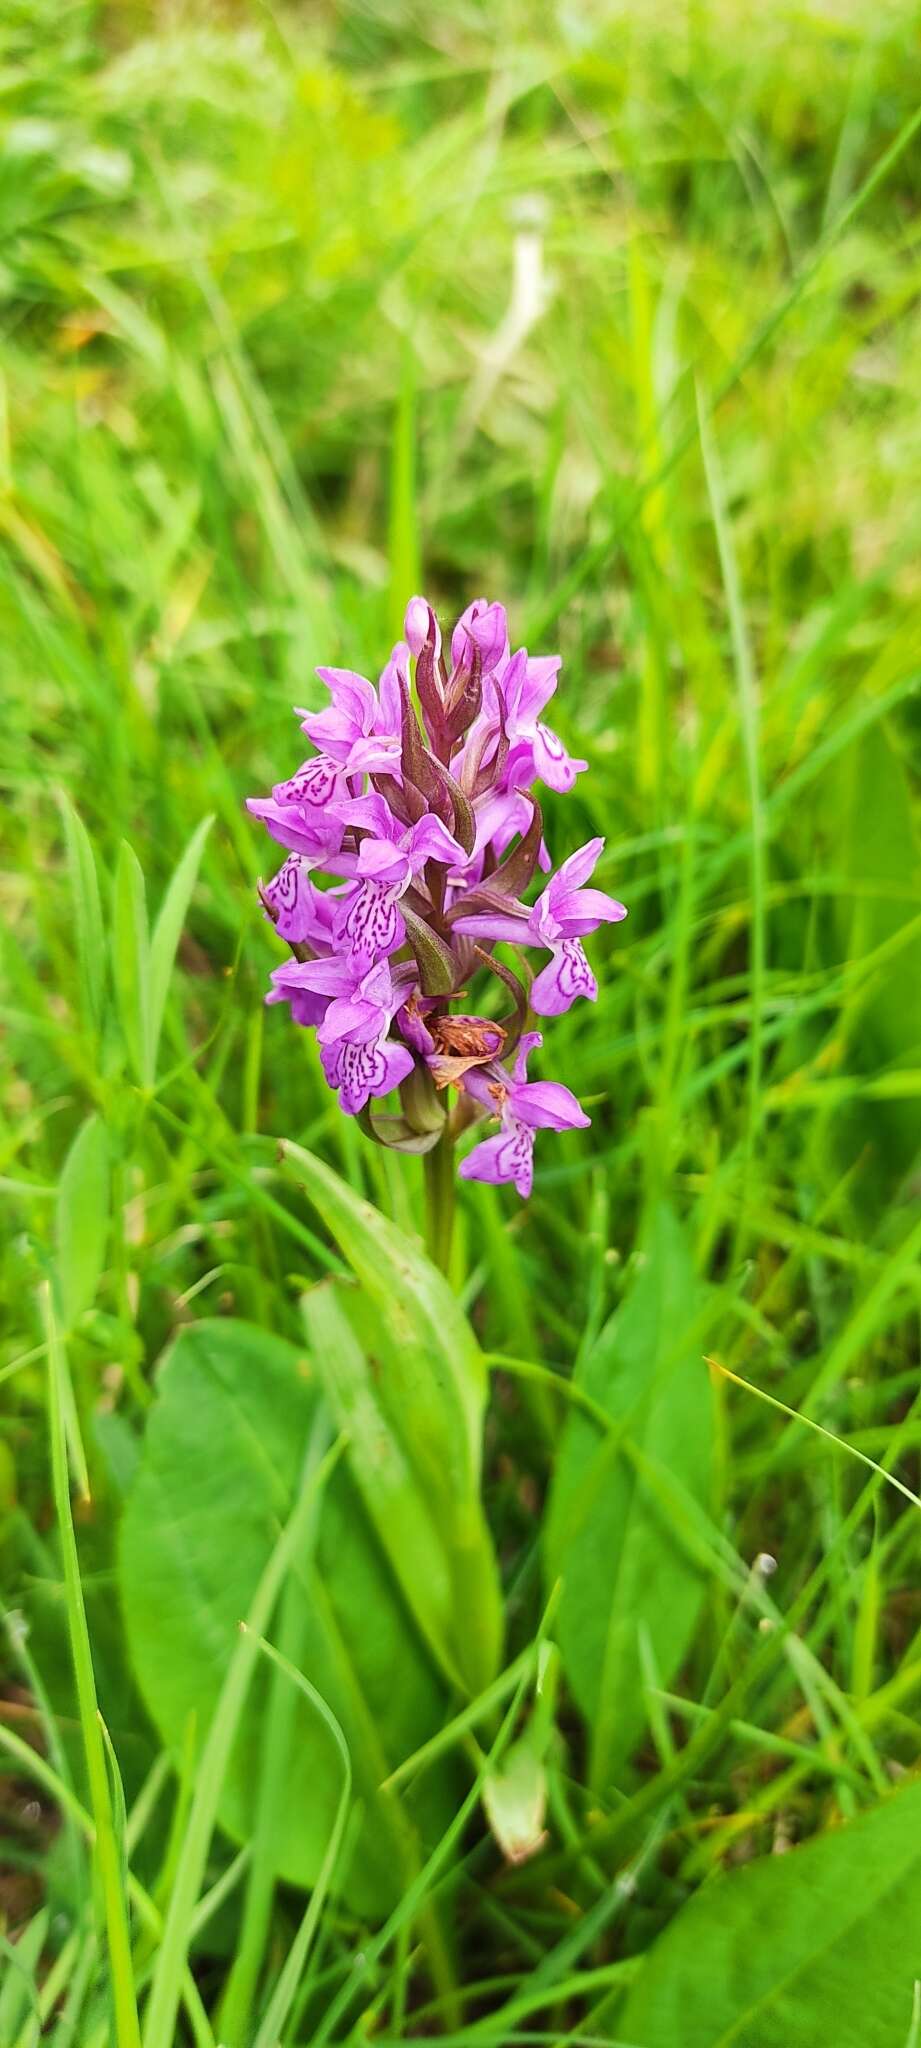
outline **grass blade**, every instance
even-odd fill
[[[181,934],[213,817],[206,817],[199,826],[185,850],[171,880],[154,926],[149,953],[149,1033],[151,1066],[154,1074],[170,979]]]
[[[65,1331],[70,1331],[94,1300],[104,1263],[109,1223],[110,1189],[108,1134],[101,1118],[94,1114],[82,1124],[66,1158],[58,1187],[55,1220],[55,1237],[58,1286]]]
[[[74,914],[74,924],[80,981],[81,1005],[85,1030],[92,1036],[101,1023],[105,989],[105,938],[95,857],[90,839],[82,820],[64,792],[59,791],[57,799],[64,829],[66,851]]]
[[[734,546],[725,504],[724,488],[715,445],[704,406],[700,403],[698,415],[701,448],[728,612],[751,825],[749,836],[751,904],[750,977],[750,1040],[748,1153],[753,1152],[761,1108],[761,1088],[766,961],[766,936],[765,913],[767,878],[765,816],[761,787],[759,756],[759,701]]]
[[[291,1682],[304,1693],[324,1722],[336,1745],[343,1767],[342,1787],[326,1854],[306,1911],[301,1921],[253,2043],[253,2048],[272,2048],[280,2037],[299,1985],[333,1877],[342,1845],[352,1795],[352,1769],[350,1755],[341,1727],[325,1701],[309,1680],[263,1638],[259,1637],[257,1646]]]
[[[49,1289],[43,1289],[43,1308],[49,1360],[49,1420],[53,1490],[63,1564],[66,1612],[77,1690],[80,1723],[96,1836],[96,1861],[100,1878],[108,1946],[117,2048],[141,2048],[132,1964],[127,1901],[122,1878],[121,1859],[113,1822],[107,1766],[97,1707],[95,1682],[69,1491],[64,1415],[67,1380],[66,1362]]]
[[[144,876],[136,856],[126,841],[121,844],[116,872],[113,923],[113,968],[120,1018],[131,1065],[138,1081],[144,1089],[152,1086],[154,1076],[150,1000],[150,948]]]
[[[415,374],[411,345],[407,342],[404,349],[401,380],[393,427],[390,479],[389,536],[390,576],[390,630],[395,640],[402,638],[405,607],[409,597],[418,591],[421,583],[421,570],[416,491],[415,422]]]

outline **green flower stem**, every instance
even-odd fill
[[[445,1276],[449,1273],[452,1249],[455,1199],[454,1140],[446,1127],[435,1146],[424,1155],[426,1216],[426,1246],[432,1261]]]

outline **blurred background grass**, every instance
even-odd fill
[[[0,1460],[6,1588],[24,1610],[65,1725],[70,1701],[49,1519],[42,1342],[32,1302],[51,1255],[61,1165],[88,1109],[103,1109],[117,1143],[114,1213],[99,1296],[74,1335],[74,1380],[93,1441],[110,1429],[82,1544],[100,1692],[129,1782],[153,1744],[129,1684],[110,1589],[110,1511],[127,1442],[108,1427],[143,1410],[160,1347],[189,1314],[230,1309],[297,1337],[297,1288],[318,1269],[300,1210],[274,1177],[274,1139],[285,1134],[319,1149],[405,1225],[418,1218],[417,1164],[373,1151],[330,1104],[311,1048],[260,1001],[276,954],[254,891],[274,862],[241,805],[300,761],[294,704],[317,702],[320,659],[377,673],[415,587],[448,614],[481,592],[509,603],[514,639],[564,656],[557,725],[592,770],[548,818],[557,857],[595,831],[609,842],[599,879],[630,904],[629,925],[593,941],[603,998],[553,1025],[543,1063],[590,1102],[592,1132],[543,1146],[528,1214],[488,1190],[464,1190],[461,1264],[476,1325],[491,1346],[565,1368],[621,1290],[646,1199],[667,1190],[688,1219],[699,1269],[724,1290],[721,1358],[917,1484],[921,1093],[921,898],[913,803],[919,752],[919,142],[906,135],[918,100],[920,12],[902,0],[777,4],[414,5],[110,7],[7,1],[0,20],[0,677],[4,853],[0,1166],[6,1211]],[[787,1606],[830,1554],[809,1638],[882,1743],[880,1770],[913,1757],[921,1624],[911,1514],[892,1495],[841,1538],[852,1495],[847,1466],[749,1396],[733,1391],[722,1412],[726,1522],[740,1551],[777,1553],[776,1598]],[[95,1029],[83,1003],[58,792],[83,816],[108,894],[120,840],[135,846],[155,908],[195,827],[214,816],[170,994],[155,1100],[141,1101],[113,1023]],[[490,1432],[489,1507],[524,1617],[547,1448],[503,1381]],[[690,1880],[741,1833],[760,1849],[821,1819],[827,1780],[761,1783],[753,1819],[728,1759],[707,1790],[723,1820],[669,1880]],[[9,1789],[11,1924],[37,1894],[50,1818]],[[750,1709],[756,1724],[781,1728],[801,1710],[795,1671],[784,1666]],[[487,1920],[472,1942],[533,1963],[547,1935],[539,1916],[516,1933]],[[725,1620],[718,1597],[695,1648],[688,1690],[700,1699]],[[14,1659],[9,1712],[32,1712]],[[897,1685],[896,1724],[877,1704]]]

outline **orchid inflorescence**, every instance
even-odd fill
[[[424,1152],[486,1113],[499,1124],[460,1164],[464,1178],[513,1183],[523,1197],[531,1192],[534,1131],[587,1126],[590,1120],[562,1083],[527,1080],[527,1061],[541,1034],[527,1028],[528,1012],[551,1017],[599,991],[581,942],[587,933],[627,915],[623,905],[588,883],[605,842],[596,837],[566,859],[530,906],[523,899],[537,870],[551,870],[534,782],[567,793],[588,763],[572,758],[541,716],[556,687],[560,657],[510,653],[505,607],[476,599],[456,622],[447,659],[437,621],[426,599],[413,597],[406,611],[404,640],[395,646],[377,686],[350,670],[318,669],[333,701],[319,713],[298,713],[316,751],[293,776],[248,806],[289,854],[277,875],[260,891],[265,910],[293,956],[273,971],[268,1003],[287,1002],[296,1023],[316,1028],[323,1070],[343,1109],[383,1144]],[[480,970],[497,980],[507,1009],[501,1020],[458,1008]],[[514,969],[494,952],[497,945],[542,949],[550,956],[533,979],[520,953]],[[399,1089],[401,1114],[371,1112],[371,1100]],[[317,874],[337,878],[332,886],[318,887]],[[448,1086],[458,1091],[449,1115]]]

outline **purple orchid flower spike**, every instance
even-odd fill
[[[587,764],[570,756],[542,716],[557,686],[559,657],[510,650],[505,607],[476,598],[444,638],[428,600],[417,595],[406,606],[405,639],[395,645],[376,686],[351,669],[321,669],[331,700],[325,710],[300,715],[317,752],[250,807],[289,856],[260,894],[267,916],[294,956],[274,969],[268,1002],[287,1005],[295,1022],[316,1030],[324,1074],[346,1111],[382,1142],[420,1152],[451,1143],[478,1116],[498,1117],[498,1128],[475,1145],[460,1169],[464,1178],[512,1183],[523,1196],[531,1190],[534,1132],[583,1128],[589,1121],[570,1091],[559,1082],[527,1080],[527,1058],[542,1042],[527,1026],[528,1009],[550,1017],[599,992],[582,943],[588,934],[627,915],[623,905],[589,883],[604,842],[596,837],[553,872],[534,784],[567,794]],[[494,949],[503,942],[549,954],[529,989]],[[376,1119],[369,1104],[396,1088],[402,1114]],[[480,974],[492,993],[480,1015],[470,986]],[[530,892],[538,866],[550,875],[534,901]]]
[[[545,1128],[557,1131],[589,1127],[590,1119],[564,1083],[527,1081],[527,1061],[531,1051],[542,1044],[541,1034],[533,1032],[522,1035],[512,1074],[493,1063],[464,1074],[463,1088],[491,1113],[500,1116],[500,1132],[478,1144],[459,1165],[461,1177],[496,1184],[512,1182],[523,1199],[531,1195],[534,1139],[536,1129]]]

